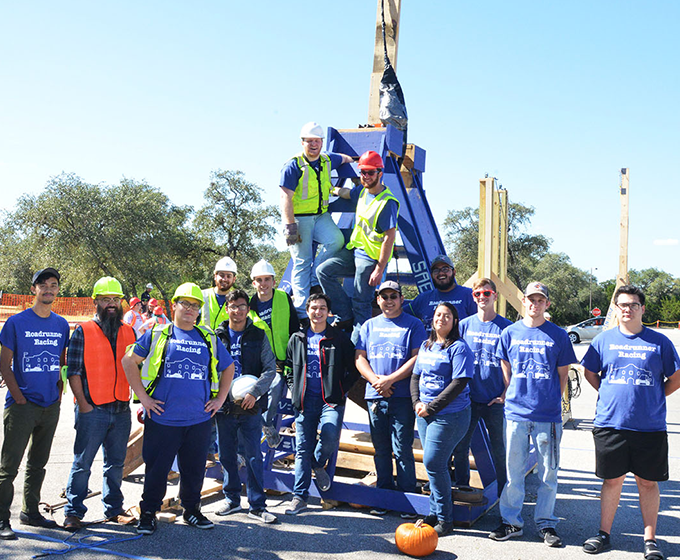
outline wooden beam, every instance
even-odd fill
[[[370,84],[368,119],[369,124],[381,124],[379,113],[380,103],[379,87],[384,71],[384,55],[385,49],[382,32],[382,9],[384,1],[385,25],[385,32],[388,57],[396,73],[401,0],[378,0],[377,8],[376,30],[373,67]]]
[[[621,209],[620,228],[620,249],[618,277],[624,285],[628,282],[628,242],[629,220],[629,169],[624,167],[621,171],[620,200]]]
[[[503,295],[510,304],[522,315],[524,313],[522,301],[523,297],[523,292],[518,288],[509,280],[502,281],[495,273],[492,273],[490,277],[497,286],[498,292]]]
[[[508,231],[509,226],[508,219],[508,198],[506,189],[497,191],[500,208],[500,227],[499,250],[499,271],[498,275],[501,283],[506,284],[507,276]],[[505,317],[507,310],[507,300],[503,295],[499,294],[497,302],[497,312]]]
[[[479,231],[478,262],[478,271],[479,277],[491,277],[492,267],[492,240],[493,187],[494,179],[488,177],[479,180],[480,186]]]

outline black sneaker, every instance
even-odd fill
[[[435,532],[437,533],[439,537],[448,535],[452,533],[454,528],[454,522],[446,522],[438,521],[434,528]]]
[[[430,514],[423,518],[423,524],[426,524],[434,528],[437,524],[438,520],[437,516],[433,514]]]
[[[201,511],[197,509],[190,513],[185,511],[183,518],[185,523],[191,526],[201,529],[205,530],[214,528],[214,523],[211,521],[200,512]]]
[[[155,513],[149,512],[142,512],[139,520],[136,527],[136,533],[142,535],[150,535],[154,533],[156,529],[157,523]]]
[[[562,544],[562,540],[557,534],[554,528],[550,527],[539,530],[539,533],[544,542],[547,546],[554,547],[560,547]]]
[[[20,524],[38,527],[47,528],[55,528],[59,525],[53,520],[45,518],[42,514],[38,513],[32,514],[30,515],[24,512],[20,512],[19,518]]]
[[[0,523],[0,539],[5,540],[12,540],[18,538],[14,532],[11,527],[9,520],[2,520]]]
[[[521,527],[518,527],[503,523],[496,529],[489,534],[489,538],[498,541],[505,541],[511,538],[519,537],[523,535],[523,531]]]

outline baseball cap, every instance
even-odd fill
[[[527,285],[524,293],[525,297],[536,294],[544,296],[545,298],[549,300],[549,295],[548,288],[543,284],[539,282],[532,282]]]
[[[60,281],[60,274],[56,269],[48,267],[40,270],[36,271],[32,279],[32,285],[35,285],[41,281],[45,280],[51,277],[53,277]]]
[[[455,268],[453,263],[451,259],[446,255],[442,254],[435,257],[432,262],[430,266],[430,270],[432,270],[436,264],[445,264],[451,267],[451,268]]]
[[[387,289],[390,289],[395,291],[401,294],[402,293],[400,285],[395,281],[390,280],[386,280],[381,284],[377,290],[378,295],[379,294],[383,291]]]

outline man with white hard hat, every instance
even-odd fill
[[[151,282],[146,284],[144,292],[140,296],[140,298],[142,305],[141,313],[144,314],[147,312],[147,305],[151,297],[150,293],[154,286]]]
[[[291,335],[299,330],[300,324],[294,305],[290,297],[285,291],[274,288],[275,280],[275,272],[273,266],[263,258],[255,264],[251,271],[252,284],[256,291],[250,300],[250,316],[254,321],[257,317],[263,322],[263,326],[276,358],[278,374],[271,386],[269,393],[269,400],[267,408],[263,415],[263,431],[268,445],[273,448],[278,447],[281,441],[275,422],[278,406],[286,387],[283,377],[283,365],[285,360],[287,344]]]
[[[234,284],[237,271],[237,266],[232,258],[225,256],[215,264],[213,282],[213,287],[202,290],[204,301],[199,322],[215,330],[220,324],[228,319],[226,299],[227,294]]]
[[[300,133],[303,151],[289,160],[282,169],[280,183],[281,192],[280,203],[283,225],[283,231],[293,262],[292,277],[291,282],[293,289],[295,305],[300,318],[306,318],[305,303],[309,295],[312,284],[317,284],[316,275],[317,266],[341,249],[344,243],[344,237],[328,212],[330,192],[332,188],[331,179],[331,171],[346,163],[350,163],[353,158],[347,155],[322,151],[324,131],[316,122],[309,122],[303,126]],[[319,251],[315,258],[313,242],[318,242]]]

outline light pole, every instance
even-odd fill
[[[590,291],[589,300],[589,314],[593,313],[592,312],[592,288],[593,270],[598,270],[597,267],[591,267],[590,271],[589,282],[589,293]]]

